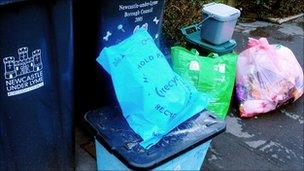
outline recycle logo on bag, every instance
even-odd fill
[[[23,47],[18,49],[18,59],[17,59],[13,56],[5,57],[3,60],[5,72],[4,73],[5,79],[5,83],[8,97],[9,96],[13,96],[25,93],[39,88],[43,86],[44,86],[43,75],[43,66],[41,58],[41,50],[39,49],[33,51],[31,56],[28,55],[28,49],[27,47]]]

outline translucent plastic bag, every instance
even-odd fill
[[[297,100],[303,93],[303,71],[297,60],[291,50],[281,45],[270,45],[265,37],[258,40],[249,38],[248,49],[241,53],[237,65],[237,81],[236,90],[238,99],[240,103],[240,107],[239,108],[241,117],[251,117],[255,115],[268,112],[273,110],[284,104]]]
[[[208,96],[198,92],[191,84],[184,80],[173,71],[162,53],[156,46],[153,39],[146,30],[140,29],[129,38],[114,46],[108,48],[104,48],[97,60],[111,76],[117,98],[125,118],[130,126],[144,141],[140,143],[144,148],[148,148],[155,144],[166,134],[174,128],[191,117],[203,110],[207,105]]]

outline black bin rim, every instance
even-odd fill
[[[87,112],[85,115],[85,119],[89,124],[95,135],[95,139],[110,153],[112,154],[130,169],[137,170],[150,170],[162,165],[169,161],[174,159],[201,145],[202,144],[210,140],[216,136],[222,133],[226,130],[226,125],[224,121],[222,121],[218,129],[214,131],[211,135],[203,139],[197,139],[194,143],[183,147],[182,150],[178,151],[162,160],[158,161],[152,161],[144,163],[140,163],[133,161],[128,160],[127,156],[125,156],[121,153],[120,149],[113,147],[107,142],[105,137],[108,137],[104,134],[100,133],[96,129],[96,125],[92,124],[90,121],[89,115],[93,112]],[[95,112],[97,111],[96,109]],[[204,111],[200,112],[201,113]]]
[[[9,4],[13,4],[26,1],[31,1],[29,0],[0,0],[0,6],[9,5]]]

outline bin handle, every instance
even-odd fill
[[[203,7],[207,7],[211,5],[219,4],[220,3],[213,2],[212,3],[204,4]]]
[[[201,29],[202,24],[207,20],[208,20],[208,19],[213,17],[212,15],[208,15],[207,17],[203,19],[204,20],[196,24],[185,27],[180,29],[180,30],[184,36],[187,36],[191,34],[192,33],[188,33],[188,30],[192,29],[196,30],[193,32],[195,32]]]
[[[208,15],[207,17],[203,19],[203,21],[199,23],[201,25],[207,20],[212,17],[214,16],[212,15]]]
[[[188,33],[188,30],[193,29],[194,29],[194,31],[195,33],[198,29],[199,31],[201,26],[198,22],[198,24],[191,25],[180,29],[181,33],[185,36],[187,36],[191,34],[192,33]]]
[[[193,55],[198,56],[199,56],[199,52],[195,49],[193,49],[195,48],[191,49],[191,51],[190,51]]]
[[[214,58],[218,57],[220,56],[216,53],[211,52],[210,55],[209,53],[207,57]]]

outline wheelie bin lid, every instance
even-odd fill
[[[198,46],[207,51],[217,53],[221,55],[222,54],[224,54],[232,52],[237,45],[236,41],[232,39],[224,43],[219,45],[215,45],[202,40],[201,37],[201,32],[200,27],[201,29],[201,23],[197,23],[199,24],[195,24],[185,27],[181,28],[181,31],[187,42]]]
[[[132,130],[123,116],[119,108],[113,107],[105,107],[100,109],[86,113],[85,119],[93,129],[96,135],[96,139],[111,153],[123,162],[127,166],[131,169],[140,170],[152,169],[163,164],[163,163],[167,162],[211,139],[224,131],[226,126],[224,121],[216,118],[214,114],[206,110],[204,110],[181,124],[165,136],[164,136],[160,142],[148,149],[145,149],[138,144],[143,140]]]
[[[0,6],[14,3],[26,1],[30,1],[28,0],[0,0]]]

